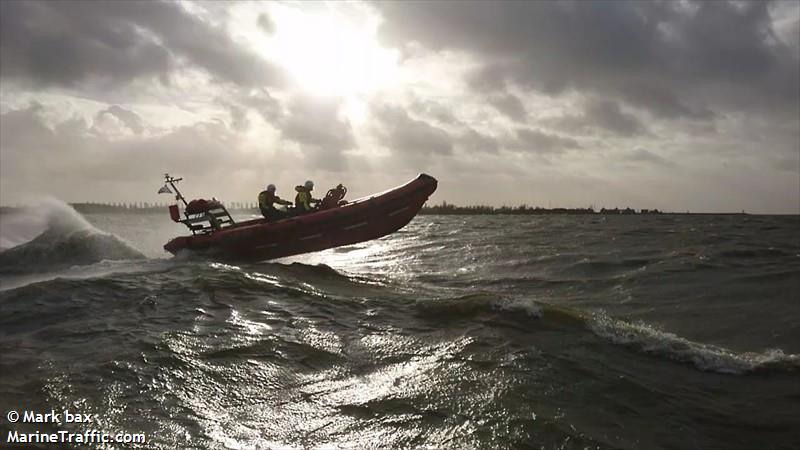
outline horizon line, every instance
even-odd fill
[[[553,207],[531,206],[524,204],[513,206],[506,205],[498,206],[477,204],[463,206],[443,201],[439,204],[431,205],[424,204],[420,212],[432,209],[442,209],[445,215],[452,214],[456,211],[464,212],[468,215],[481,215],[480,210],[485,210],[487,214],[508,212],[516,214],[542,212],[561,212],[565,213],[574,212],[588,215],[593,214],[602,215],[604,210],[610,215],[656,215],[660,214],[681,215],[778,215],[793,216],[800,215],[800,211],[796,212],[766,212],[752,213],[745,210],[737,211],[722,211],[660,210],[656,208],[642,208],[620,207],[616,206],[612,208],[602,207],[598,209],[593,205],[582,207]],[[164,208],[173,203],[153,203],[140,201],[138,202],[64,202],[71,207],[98,207],[122,210],[150,210]],[[231,201],[226,203],[233,210],[258,210],[257,202]],[[0,204],[0,210],[33,208],[36,204],[22,204],[8,205]]]

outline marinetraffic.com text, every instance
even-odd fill
[[[144,433],[112,432],[101,431],[96,429],[90,429],[80,432],[76,431],[62,430],[47,432],[36,431],[32,432],[24,432],[17,430],[9,430],[5,439],[6,444],[77,444],[81,445],[94,444],[146,444],[146,437]],[[51,410],[47,412],[9,410],[4,418],[11,424],[23,423],[28,424],[51,424],[57,426],[67,424],[83,426],[91,426],[97,419],[97,415],[80,413],[75,411],[64,410],[60,411]]]

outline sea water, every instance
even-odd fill
[[[454,448],[495,449],[528,448],[708,449],[797,448],[800,441],[800,220],[797,216],[704,215],[574,216],[419,216],[396,234],[370,242],[269,262],[238,265],[167,255],[160,246],[184,230],[163,214],[78,214],[63,208],[44,219],[16,212],[0,216],[4,250],[0,261],[0,443],[12,432],[139,433],[147,437],[143,448]],[[91,423],[12,423],[4,416],[10,411],[45,413],[70,411],[93,418]]]

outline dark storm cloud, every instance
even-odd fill
[[[230,122],[233,128],[239,131],[246,131],[250,126],[250,121],[247,116],[248,111],[253,111],[262,117],[265,123],[275,126],[282,120],[283,114],[281,103],[276,99],[265,89],[261,88],[257,89],[239,89],[229,90],[225,96],[221,96],[216,99],[216,102],[227,109],[230,115]]]
[[[499,111],[511,119],[517,122],[524,122],[527,116],[527,112],[523,104],[519,98],[511,94],[494,94],[489,97],[488,102]]]
[[[792,50],[775,38],[769,13],[770,2],[725,2],[721,1],[675,2],[610,1],[602,2],[565,1],[561,2],[428,2],[420,3],[384,2],[376,4],[386,19],[381,29],[382,40],[401,45],[413,39],[434,50],[450,49],[467,51],[478,56],[483,66],[467,78],[471,87],[482,92],[501,92],[510,83],[555,95],[573,89],[613,96],[664,117],[710,118],[716,106],[748,108],[754,99],[794,111],[799,98],[797,80],[800,65]]]
[[[649,133],[646,127],[634,116],[623,111],[618,102],[607,99],[591,99],[586,104],[582,114],[562,117],[546,122],[562,130],[575,133],[587,128],[601,128],[623,137],[630,137]]]
[[[378,122],[377,136],[385,146],[404,154],[428,155],[435,154],[451,154],[453,147],[452,137],[443,129],[432,125],[426,122],[410,117],[406,111],[398,106],[388,105],[375,105],[373,109],[373,113]]]
[[[636,149],[631,152],[623,156],[623,159],[629,161],[639,163],[647,163],[667,167],[675,167],[676,164],[658,155],[643,149]]]
[[[50,185],[63,187],[71,183],[93,185],[84,180],[139,182],[165,170],[179,170],[185,174],[198,174],[208,178],[214,172],[247,166],[247,156],[228,151],[237,136],[221,122],[200,122],[192,125],[177,127],[160,134],[148,137],[136,136],[124,139],[110,138],[78,116],[50,125],[44,120],[45,109],[36,102],[28,107],[9,111],[0,116],[3,131],[0,135],[1,158],[0,173],[8,183],[18,182],[22,189],[31,184]],[[106,110],[97,115],[109,114]]]
[[[574,139],[560,136],[544,132],[540,130],[528,128],[518,128],[515,133],[515,138],[507,141],[505,147],[511,150],[519,150],[532,153],[538,153],[542,154],[549,153],[560,153],[567,149],[579,149],[583,147]]]
[[[454,145],[468,152],[481,152],[496,153],[500,147],[500,142],[494,137],[480,133],[457,118],[453,113],[452,109],[437,101],[426,99],[414,98],[407,108],[418,119],[413,119],[399,107],[384,105],[372,107],[376,116],[385,124],[378,128],[378,134],[384,143],[404,143],[414,152],[418,149],[432,148],[433,153],[449,154],[453,149]],[[452,134],[443,128],[439,128],[425,121],[431,119],[449,128],[459,130]],[[408,129],[405,133],[400,128],[407,125]]]
[[[656,86],[642,82],[628,84],[619,94],[622,99],[632,105],[648,110],[656,116],[669,119],[676,119],[682,117],[693,119],[711,119],[715,117],[715,113],[704,105],[690,106],[680,100],[675,92],[669,89]]]
[[[97,113],[97,117],[100,118],[105,115],[109,115],[114,117],[120,121],[133,132],[136,134],[141,134],[144,129],[144,125],[140,116],[134,112],[123,108],[117,105],[113,105],[108,108]]]
[[[271,95],[266,89],[261,88],[248,91],[248,92],[237,97],[241,103],[257,112],[266,122],[271,123],[278,121],[283,114],[281,103]]]
[[[340,105],[338,101],[327,99],[322,99],[305,96],[297,96],[289,103],[288,114],[279,125],[284,138],[295,141],[303,145],[331,151],[337,153],[355,147],[355,141],[350,123],[339,117],[338,112]]]
[[[170,70],[172,59],[168,50],[158,44],[154,39],[142,35],[131,21],[99,21],[90,11],[89,17],[73,13],[70,2],[5,1],[0,3],[0,76],[47,85],[63,85],[70,86],[90,78],[108,79],[119,82],[126,82],[139,76],[164,75]],[[77,8],[86,9],[87,4],[75,4]]]
[[[482,152],[495,153],[500,149],[500,144],[497,139],[480,133],[473,129],[469,129],[461,135],[460,135],[457,141],[459,147],[470,152]]]
[[[247,108],[243,107],[236,103],[230,101],[226,98],[222,97],[217,99],[217,103],[226,108],[230,116],[230,120],[228,122],[232,128],[239,132],[244,132],[250,128],[250,121],[247,115]]]
[[[507,72],[513,70],[502,63],[485,63],[485,64],[467,74],[466,80],[471,89],[480,92],[487,92],[491,93],[502,92],[507,88]]]
[[[439,102],[431,100],[414,98],[409,107],[415,114],[436,120],[437,121],[444,124],[453,125],[459,124],[460,122],[455,116],[450,108]]]
[[[188,12],[178,2],[146,1],[97,2],[93,1],[30,1],[0,1],[0,76],[41,85],[75,86],[83,82],[92,81],[113,84],[125,83],[142,76],[156,76],[166,80],[171,70],[185,64],[202,68],[219,80],[242,85],[274,84],[280,80],[275,69],[256,55],[237,45],[222,28],[215,26]]]

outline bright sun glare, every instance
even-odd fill
[[[396,82],[397,52],[382,48],[376,40],[377,20],[361,14],[349,17],[337,10],[334,4],[326,7],[307,10],[284,6],[273,8],[271,12],[274,19],[275,31],[268,44],[270,56],[279,64],[284,67],[296,83],[305,90],[318,95],[332,95],[351,98],[387,87]]]

